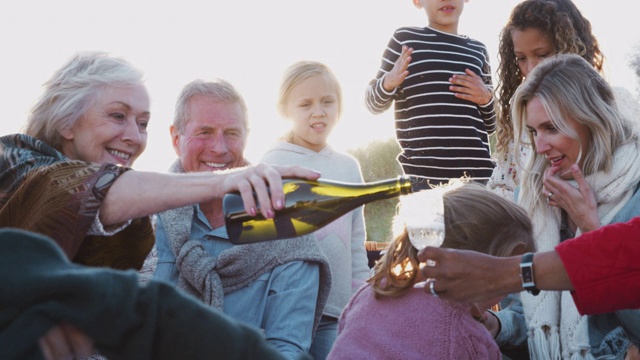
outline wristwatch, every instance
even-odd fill
[[[533,253],[527,253],[523,255],[520,265],[522,285],[525,290],[535,296],[539,294],[540,290],[536,288],[535,283],[533,267]]]

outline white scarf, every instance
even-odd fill
[[[595,359],[589,352],[590,346],[586,316],[580,316],[569,292],[541,291],[537,297],[527,293],[522,294],[523,307],[529,328],[529,347],[532,359],[572,359]],[[585,177],[596,198],[598,214],[602,224],[609,224],[613,218],[630,199],[640,179],[640,151],[637,141],[620,147],[614,155],[612,169],[609,173],[600,172]],[[552,207],[548,209],[538,208],[530,215],[534,226],[534,236],[539,252],[553,250],[560,240],[561,213],[559,208]]]

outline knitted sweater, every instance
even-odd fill
[[[345,215],[314,233],[320,245],[329,262],[332,282],[329,297],[325,306],[324,314],[338,318],[353,293],[362,285],[369,275],[368,262],[364,246],[365,236],[365,231],[363,207]],[[318,171],[322,174],[322,178],[347,182],[359,183],[363,181],[359,164],[355,158],[345,153],[336,152],[329,146],[318,152],[296,145],[279,141],[273,145],[272,149],[266,152],[260,162],[271,164],[294,165],[301,165]]]
[[[340,318],[339,334],[328,359],[347,359],[351,360],[362,359],[447,359],[501,359],[498,347],[488,331],[472,317],[467,304],[447,302],[426,294],[423,289],[409,289],[407,293],[399,297],[382,297],[376,300],[371,285],[367,284],[360,289],[351,300]]]
[[[577,307],[581,314],[605,313],[620,309],[640,308],[640,262],[637,261],[640,256],[640,217],[635,217],[628,222],[613,224],[584,234],[578,238],[570,239],[559,244],[555,248],[563,263],[575,289],[572,295]]]
[[[13,134],[0,137],[0,227],[13,227],[46,235],[54,239],[73,262],[93,266],[105,266],[119,269],[140,268],[155,240],[149,217],[135,219],[121,231],[110,232],[94,231],[99,209],[104,198],[112,185],[121,174],[131,169],[108,163],[100,164],[70,159],[44,142],[24,134]]]

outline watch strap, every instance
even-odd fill
[[[520,265],[522,285],[525,290],[533,295],[538,295],[540,291],[535,285],[534,273],[533,268],[533,253],[527,253],[522,256]]]

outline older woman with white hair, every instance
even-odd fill
[[[299,167],[273,167],[261,165],[223,173],[206,173],[173,175],[149,172],[129,171],[134,162],[145,149],[147,141],[147,126],[150,119],[149,98],[141,72],[124,60],[101,53],[90,52],[75,55],[45,83],[43,94],[33,107],[27,122],[25,134],[6,135],[0,138],[0,227],[15,227],[51,236],[73,261],[88,265],[122,268],[139,268],[155,240],[148,216],[166,210],[222,197],[225,193],[238,190],[242,193],[247,211],[255,214],[257,208],[252,192],[256,192],[263,215],[269,217],[283,200],[281,176],[319,177],[318,173]]]
[[[150,172],[131,171],[131,166],[146,147],[150,109],[149,98],[141,72],[126,61],[104,53],[88,52],[75,55],[44,84],[44,92],[31,111],[24,134],[13,134],[0,137],[0,227],[21,229],[45,235],[53,239],[74,263],[120,269],[140,268],[155,240],[149,215],[222,197],[227,192],[240,191],[246,209],[252,216],[258,212],[255,193],[263,216],[272,217],[275,209],[281,208],[284,201],[281,177],[286,176],[316,179],[320,174],[301,167],[272,166],[260,165],[216,173],[167,174]],[[50,344],[65,337],[55,336],[44,342]]]

